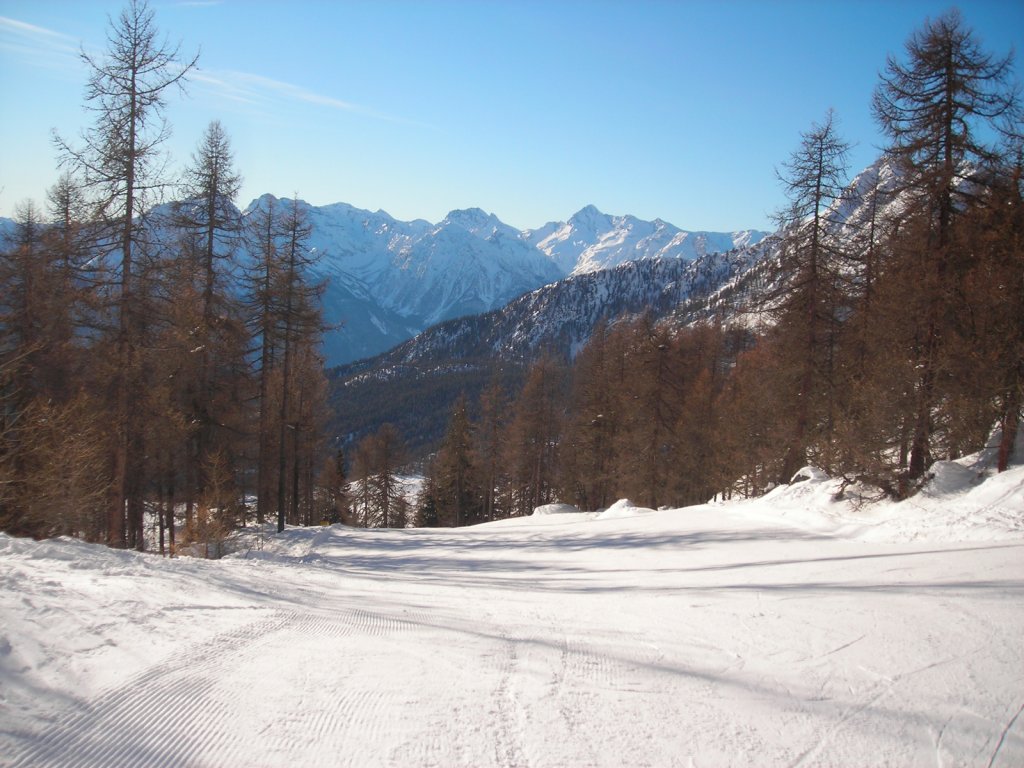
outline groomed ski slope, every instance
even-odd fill
[[[63,540],[39,543],[0,536],[0,764],[18,766],[861,766],[1020,766],[1024,760],[1024,471],[1020,467],[978,485],[970,467],[941,466],[931,489],[909,504],[856,508],[830,500],[837,484],[814,475],[757,501],[653,512],[622,502],[601,514],[542,509],[532,517],[457,530],[364,531],[341,528],[294,529],[223,561],[167,560]]]

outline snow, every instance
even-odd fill
[[[611,268],[633,260],[652,258],[676,258],[691,261],[707,254],[727,251],[737,247],[756,244],[768,234],[752,230],[730,233],[686,232],[660,219],[646,222],[631,215],[615,216],[605,214],[592,205],[587,205],[571,217],[567,223],[552,222],[537,230],[525,230],[521,236],[545,253],[567,275],[578,275]]]
[[[632,517],[653,512],[654,510],[637,506],[631,501],[627,499],[621,499],[606,509],[598,513],[596,517],[600,519],[612,519],[628,517]]]
[[[537,516],[580,513],[579,509],[573,505],[561,503],[554,503],[539,506],[534,509],[532,515]]]
[[[37,542],[0,535],[0,764],[15,766],[98,765],[209,766],[413,766],[1022,765],[1024,749],[1024,466],[996,475],[983,466],[964,461],[937,465],[928,488],[908,502],[861,503],[858,492],[812,468],[761,499],[656,511],[622,500],[598,514],[562,505],[538,509],[534,516],[461,529],[358,530],[339,527],[292,529],[220,561],[166,560],[65,539]]]

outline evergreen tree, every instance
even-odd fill
[[[504,388],[496,378],[481,394],[479,418],[471,425],[472,439],[472,463],[476,466],[478,475],[482,520],[492,521],[505,514],[500,508],[498,496],[504,477],[502,462],[502,450],[503,414],[507,405],[507,398]]]
[[[319,508],[320,518],[330,524],[345,523],[350,524],[350,504],[344,452],[339,448],[334,455],[325,457],[317,478],[317,486],[321,494]]]
[[[96,207],[96,218],[110,225],[102,240],[119,263],[119,277],[111,298],[116,313],[113,426],[117,435],[112,461],[111,495],[107,533],[111,546],[124,546],[130,489],[129,472],[138,469],[143,461],[138,419],[134,418],[142,392],[138,367],[143,320],[139,291],[141,250],[146,246],[143,221],[157,191],[166,180],[162,178],[161,146],[169,134],[161,116],[168,91],[182,86],[199,57],[182,60],[179,50],[160,42],[152,11],[143,0],[132,0],[111,25],[106,56],[102,60],[84,52],[81,56],[89,72],[85,105],[95,118],[93,127],[84,134],[84,146],[77,148],[58,137],[57,142],[64,163],[80,173]]]
[[[919,481],[932,458],[935,408],[943,399],[949,378],[945,373],[948,341],[954,332],[953,301],[960,293],[972,254],[957,246],[956,231],[963,211],[989,184],[984,171],[996,156],[996,148],[984,139],[1003,128],[1006,120],[1015,117],[1019,106],[1015,88],[1011,85],[1012,56],[997,58],[985,52],[955,9],[925,23],[906,43],[906,63],[890,57],[873,98],[873,111],[882,131],[891,139],[890,153],[902,167],[918,224],[901,232],[901,254],[913,264],[902,271],[909,279],[895,295],[905,311],[903,321],[915,330],[906,353],[911,357],[916,375],[913,412],[908,415],[910,438],[906,480]]]
[[[467,400],[461,395],[452,409],[448,427],[433,464],[432,491],[437,518],[441,525],[456,527],[482,522],[483,510],[479,493],[477,471],[473,462],[471,429],[467,409]]]
[[[373,474],[371,482],[371,492],[381,526],[385,528],[394,527],[400,522],[394,515],[401,493],[401,485],[398,475],[398,469],[404,458],[404,448],[396,428],[390,424],[385,424],[371,437]],[[404,527],[404,512],[401,526]]]
[[[525,384],[512,409],[512,417],[504,432],[513,502],[512,514],[530,515],[535,507],[554,501],[557,480],[557,455],[564,401],[565,369],[550,356],[544,356],[532,365]]]
[[[816,448],[816,460],[830,469],[832,464],[836,382],[835,375],[839,327],[838,313],[844,304],[840,275],[842,260],[837,233],[836,207],[846,188],[846,159],[849,147],[837,134],[834,116],[830,111],[824,122],[802,135],[799,148],[793,153],[780,176],[790,204],[778,217],[782,235],[782,267],[786,276],[781,285],[782,294],[771,311],[778,316],[774,332],[777,353],[788,358],[784,373],[791,377],[792,401],[778,404],[794,414],[780,480],[786,482],[808,459],[808,448]]]
[[[437,498],[434,487],[434,479],[437,471],[431,466],[427,470],[422,487],[416,499],[416,507],[415,526],[420,527],[439,527],[441,523],[437,508]]]
[[[242,182],[234,168],[229,140],[218,122],[212,122],[207,129],[185,173],[184,200],[175,206],[174,224],[180,233],[182,262],[175,275],[172,297],[179,302],[188,295],[187,317],[181,317],[172,325],[185,331],[182,339],[188,374],[186,401],[182,403],[188,422],[193,425],[188,441],[186,475],[189,479],[188,504],[205,493],[209,481],[200,468],[211,465],[212,456],[235,457],[239,451],[235,444],[245,428],[244,403],[248,402],[242,383],[247,383],[246,340],[241,308],[232,294],[232,274],[242,218],[232,202]]]

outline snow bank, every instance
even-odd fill
[[[531,515],[538,516],[579,513],[579,509],[573,505],[562,503],[553,503],[536,507],[533,511]]]
[[[597,513],[594,519],[617,519],[634,517],[651,513],[656,511],[652,509],[638,506],[628,499],[620,499],[609,507]]]
[[[877,500],[878,491],[854,485],[843,488],[842,479],[832,478],[818,468],[806,467],[797,472],[789,485],[778,487],[759,499],[724,503],[735,512],[756,519],[782,519],[795,526],[817,533],[875,542],[902,542],[921,541],[938,543],[1015,540],[1024,538],[1024,466],[1012,467],[1002,473],[994,473],[984,452],[953,461],[939,461],[932,466],[927,483],[918,494],[904,501]]]

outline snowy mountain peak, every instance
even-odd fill
[[[580,210],[569,219],[568,224],[577,230],[588,231],[598,231],[608,227],[612,221],[612,217],[605,214],[591,203]]]
[[[458,227],[474,235],[486,239],[493,235],[496,231],[505,230],[518,234],[518,232],[502,222],[493,214],[489,214],[477,207],[465,209],[452,210],[438,226],[438,230],[450,227]]]
[[[630,215],[608,216],[591,203],[578,211],[566,222],[550,222],[539,229],[522,231],[502,222],[496,215],[476,207],[452,210],[440,223],[397,220],[383,210],[369,211],[341,202],[316,206],[300,199],[296,203],[312,229],[304,247],[321,258],[311,269],[315,277],[326,282],[323,300],[325,321],[341,327],[325,336],[323,351],[329,364],[334,365],[376,355],[403,342],[437,322],[498,309],[519,296],[566,277],[658,257],[692,260],[700,255],[733,249],[738,243],[736,233],[693,236],[659,219],[649,222]],[[293,199],[268,193],[251,201],[242,213],[245,218],[271,209],[285,215]],[[755,242],[763,233],[755,233],[743,242]]]
[[[257,210],[261,210],[265,211],[272,206],[275,210],[280,211],[284,210],[286,206],[291,206],[293,199],[299,210],[307,214],[314,211],[323,210],[315,206],[300,198],[294,198],[290,197],[282,198],[270,193],[265,193],[259,197],[253,200],[243,210],[243,215],[247,215]]]
[[[524,232],[523,237],[550,257],[566,275],[576,275],[614,267],[629,261],[656,257],[679,258],[690,261],[706,254],[727,251],[743,245],[754,245],[768,233],[752,231],[730,233],[686,232],[659,218],[648,222],[631,215],[614,216],[603,213],[595,205],[587,205],[563,223],[551,222],[536,230]]]
[[[279,201],[275,195],[268,193],[266,193],[253,200],[243,209],[243,213],[247,215],[256,210],[266,210],[269,205],[277,205]]]

